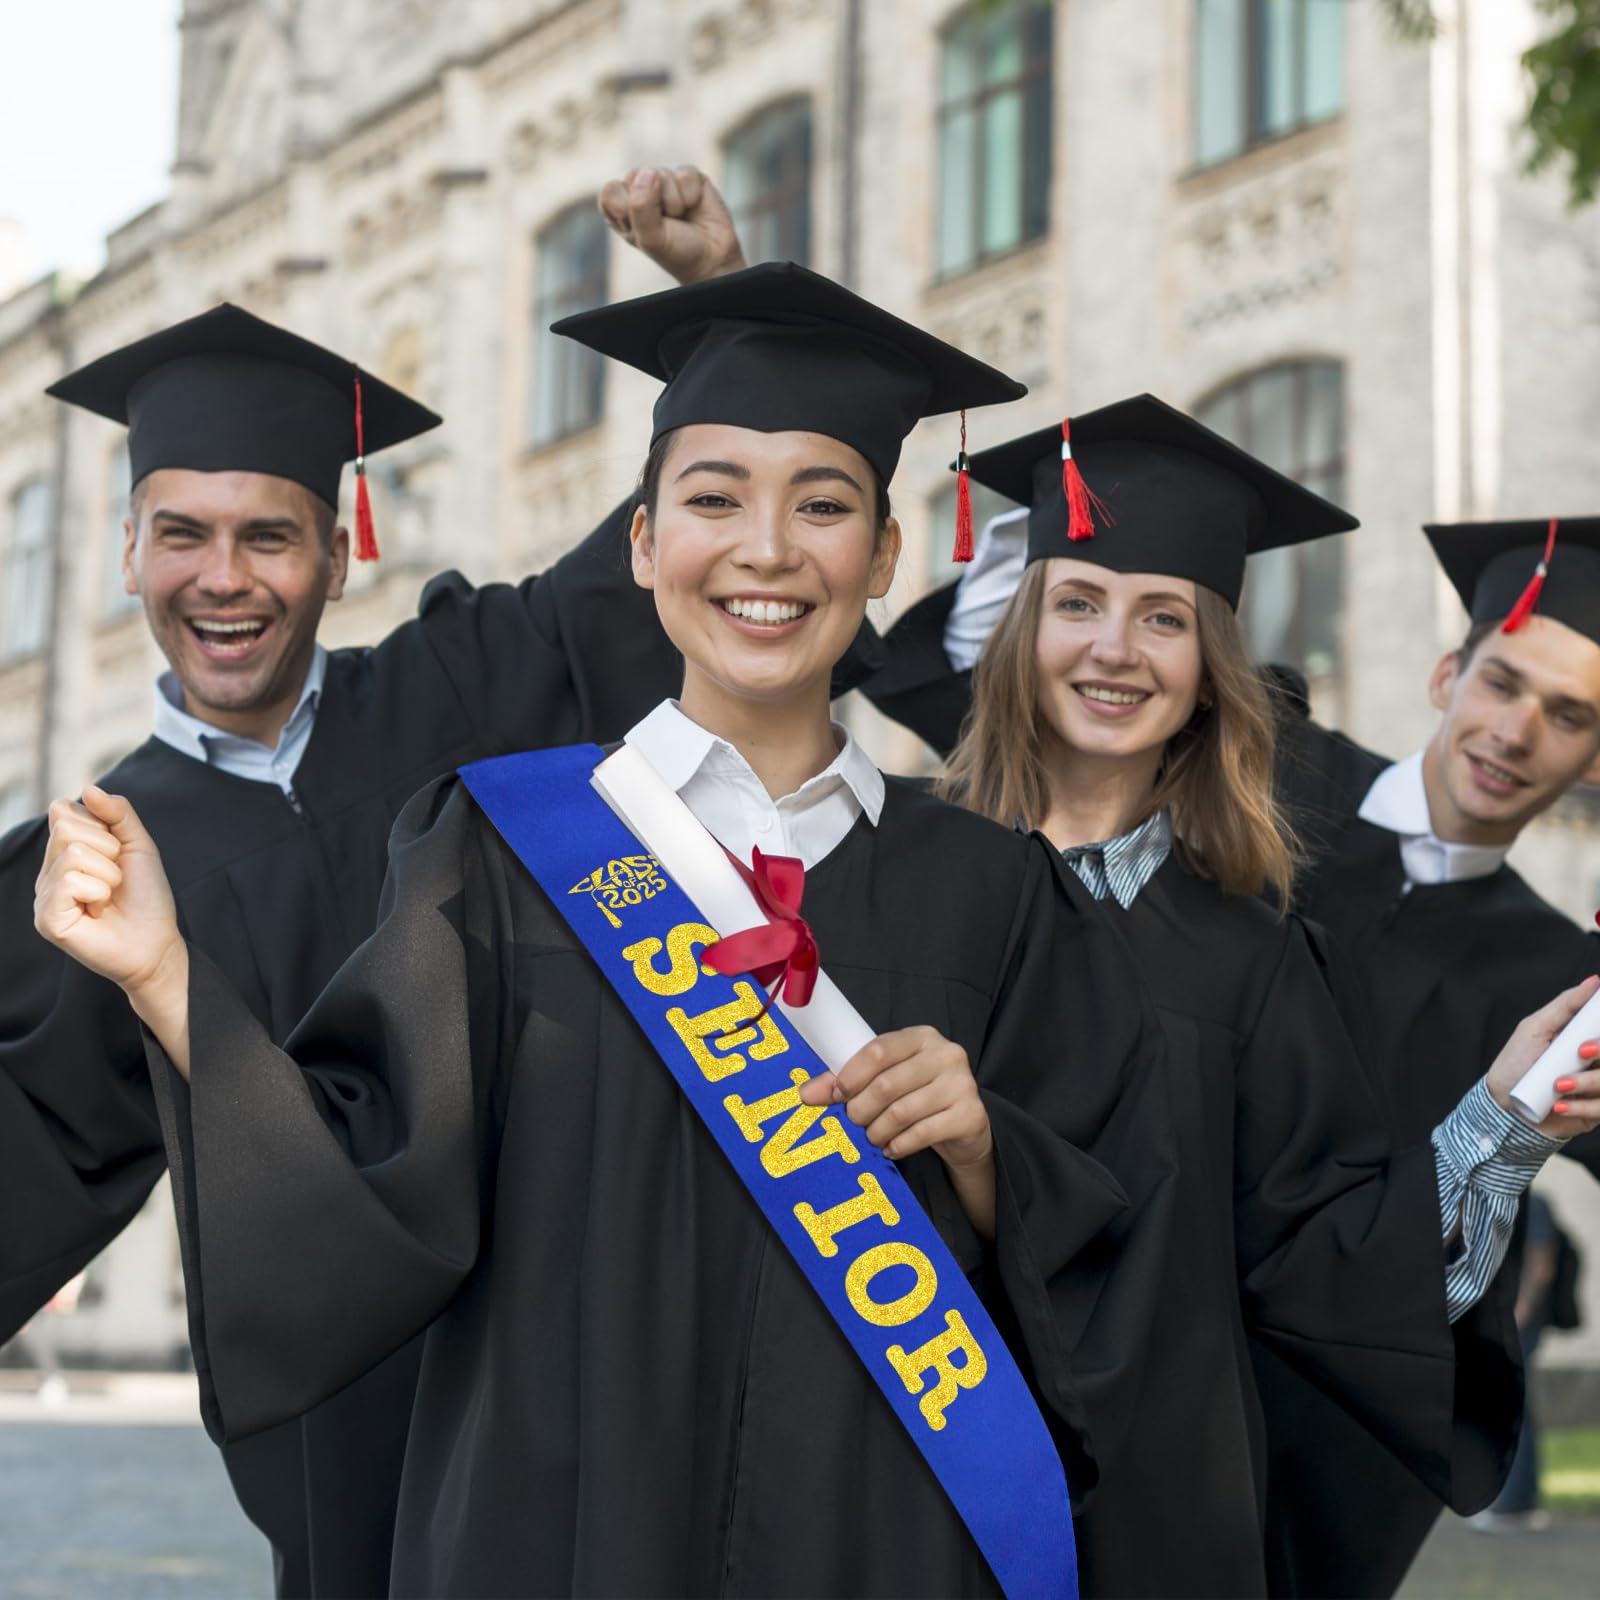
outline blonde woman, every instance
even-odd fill
[[[1527,1020],[1489,1073],[1425,1145],[1395,1151],[1329,988],[1329,956],[1312,927],[1270,909],[1262,891],[1287,892],[1295,859],[1272,793],[1273,717],[1235,617],[1248,552],[1351,529],[1354,519],[1147,395],[1009,442],[971,459],[971,477],[1027,505],[1027,567],[974,672],[972,711],[949,765],[945,791],[988,817],[1042,831],[1127,938],[1163,1021],[1180,1158],[1178,1224],[1166,1269],[1156,1348],[1126,1444],[1108,1470],[1082,1532],[1086,1589],[1149,1595],[1265,1594],[1265,1419],[1251,1372],[1252,1344],[1308,1376],[1398,1453],[1443,1497],[1468,1510],[1491,1498],[1514,1436],[1517,1351],[1493,1319],[1463,1321],[1504,1253],[1516,1194],[1563,1136],[1593,1124],[1595,1102],[1574,1093],[1539,1132],[1502,1110],[1506,1088],[1594,987],[1593,979]],[[1476,1396],[1472,1419],[1457,1418],[1458,1387]]]

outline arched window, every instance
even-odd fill
[[[808,265],[811,228],[812,128],[810,101],[801,97],[773,105],[748,120],[724,140],[726,198],[748,261],[789,260]]]
[[[1338,115],[1344,106],[1344,31],[1347,0],[1193,0],[1194,164],[1204,166],[1227,160],[1251,146]]]
[[[1335,361],[1294,361],[1273,366],[1226,385],[1196,408],[1198,419],[1301,484],[1335,502],[1342,502],[1345,482],[1343,368]],[[1345,539],[1335,536],[1258,554],[1249,561],[1240,616],[1255,659],[1300,667],[1315,689],[1336,688],[1340,673]]]
[[[938,182],[937,267],[940,277],[958,274],[1044,234],[1048,230],[1051,141],[1053,6],[1040,0],[997,0],[965,8],[945,29],[941,40],[938,115]]]
[[[549,324],[569,314],[602,306],[607,300],[607,229],[595,205],[584,201],[563,212],[541,231],[536,240],[535,286],[529,436],[531,444],[542,446],[600,422],[603,413],[605,361],[597,352],[551,333]]]
[[[27,482],[12,495],[0,558],[0,659],[10,660],[32,655],[43,649],[48,639],[53,585],[53,541],[54,497],[50,484],[41,477]]]

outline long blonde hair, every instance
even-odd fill
[[[1217,593],[1197,584],[1197,629],[1210,703],[1170,740],[1144,815],[1169,810],[1176,842],[1190,868],[1230,893],[1257,894],[1270,887],[1286,903],[1298,857],[1293,835],[1273,792],[1274,722],[1269,696],[1250,660],[1234,610]],[[1038,626],[1046,588],[1046,562],[1032,562],[984,650],[974,675],[972,705],[939,787],[941,794],[997,821],[1038,826],[1050,811],[1050,787],[1043,755],[1044,725],[1039,711]]]

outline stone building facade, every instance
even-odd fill
[[[1600,400],[1600,211],[1567,213],[1560,183],[1521,174],[1519,55],[1538,25],[1531,0],[1442,0],[1440,37],[1422,46],[1393,38],[1374,6],[1335,0],[709,0],[188,0],[183,18],[177,161],[169,197],[110,236],[105,270],[82,286],[47,278],[0,302],[0,823],[32,814],[143,738],[158,657],[117,576],[126,481],[118,429],[43,399],[44,385],[73,365],[226,297],[336,347],[445,413],[445,427],[382,456],[372,478],[385,557],[327,617],[328,644],[370,640],[410,612],[425,576],[448,564],[481,579],[537,569],[627,493],[643,454],[654,385],[634,372],[600,370],[539,330],[563,311],[660,287],[655,268],[607,237],[591,209],[600,182],[636,163],[695,161],[724,183],[754,253],[791,254],[1022,377],[1033,391],[1007,414],[973,417],[974,446],[1144,388],[1193,411],[1352,506],[1365,521],[1354,537],[1262,567],[1246,603],[1258,647],[1308,667],[1320,708],[1369,744],[1402,754],[1426,735],[1428,668],[1465,626],[1418,530],[1425,520],[1592,511],[1600,494],[1589,424]],[[909,543],[886,619],[944,571],[955,424],[940,418],[913,434],[892,491]],[[1593,799],[1574,796],[1519,846],[1519,865],[1561,906],[1585,920],[1600,896]],[[919,763],[921,750],[859,706],[849,712],[886,766]]]

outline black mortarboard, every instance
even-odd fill
[[[1537,606],[1538,612],[1600,643],[1600,517],[1586,517],[1427,525],[1424,530],[1439,561],[1475,623],[1502,621],[1510,632]]]
[[[1356,528],[1356,518],[1149,394],[1126,399],[972,455],[969,465],[972,478],[1029,507],[1028,560],[1070,556],[1123,572],[1150,572],[1191,579],[1238,606],[1247,555]]]
[[[441,417],[334,353],[227,303],[108,353],[51,385],[47,394],[127,425],[132,484],[161,468],[257,472],[294,480],[336,508],[343,462],[354,459],[363,474],[365,456],[438,426]],[[370,520],[363,478],[357,492],[358,549],[370,540]]]
[[[1021,397],[1026,388],[982,362],[794,263],[774,262],[564,318],[552,330],[666,382],[654,408],[654,437],[689,423],[723,423],[768,432],[820,432],[856,448],[887,485],[892,477],[903,441],[920,418]]]

